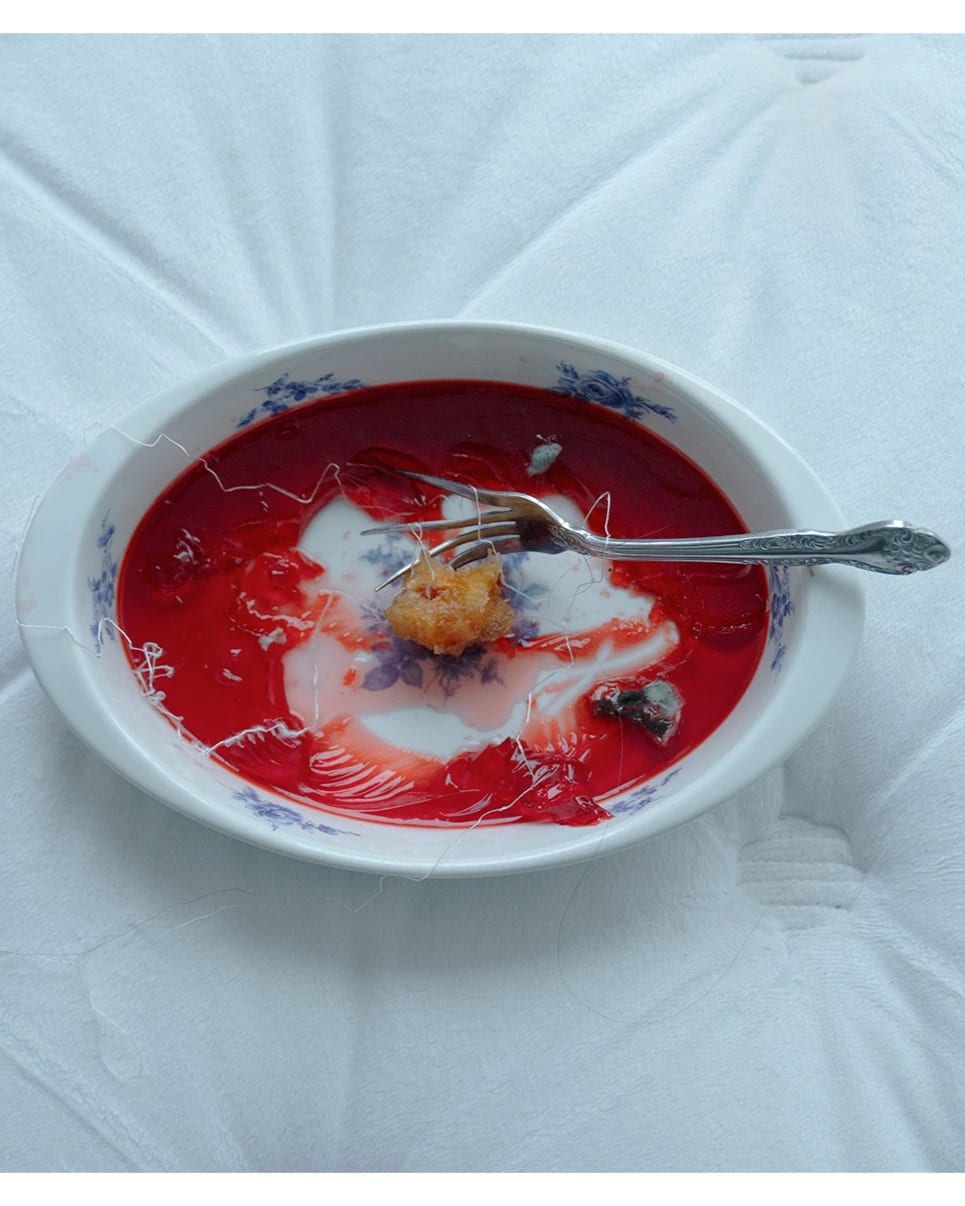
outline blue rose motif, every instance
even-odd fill
[[[629,385],[630,377],[618,378],[605,370],[597,369],[582,373],[570,364],[561,361],[556,367],[560,375],[554,391],[615,410],[632,419],[639,420],[648,414],[655,414],[671,422],[676,422],[676,416],[672,409],[661,404],[654,403],[644,397],[634,394]]]
[[[467,649],[461,655],[437,655],[419,644],[396,636],[391,630],[382,610],[367,604],[361,611],[367,622],[367,631],[378,636],[370,648],[378,663],[369,669],[361,683],[362,689],[372,691],[385,690],[400,682],[420,692],[437,681],[446,697],[451,697],[465,681],[478,677],[484,685],[495,682],[505,685],[499,675],[497,661],[482,648]]]

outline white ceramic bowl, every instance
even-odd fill
[[[478,378],[554,388],[569,365],[571,390],[592,405],[622,406],[623,398],[645,398],[651,406],[637,418],[701,466],[725,493],[752,531],[790,527],[837,529],[848,526],[824,487],[798,455],[747,410],[688,373],[625,346],[511,323],[431,322],[337,332],[228,362],[139,406],[119,428],[106,431],[60,475],[38,509],[21,550],[16,605],[25,645],[39,681],[77,734],[127,779],[185,815],[251,843],[306,860],[370,872],[410,876],[483,876],[566,864],[638,843],[686,822],[732,796],[789,755],[826,711],[847,672],[860,640],[864,606],[858,573],[845,568],[769,572],[771,619],[766,649],[753,681],[735,709],[711,737],[677,764],[674,776],[637,794],[635,806],[594,827],[576,829],[544,823],[461,829],[415,828],[332,816],[260,789],[247,789],[234,773],[199,755],[150,704],[137,683],[119,642],[110,639],[117,571],[130,537],[148,506],[187,466],[184,449],[194,458],[222,442],[244,422],[309,399],[341,382],[359,379],[368,385],[425,379]],[[666,422],[660,408],[670,408],[677,421]]]

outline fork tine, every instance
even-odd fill
[[[452,559],[450,565],[456,570],[488,556],[494,551],[498,553],[509,553],[521,551],[522,546],[517,536],[496,537],[491,540],[484,539],[464,550]]]
[[[395,572],[374,588],[376,593],[398,580],[408,573],[414,568],[418,561],[412,561]]]
[[[496,537],[507,536],[517,534],[515,524],[507,522],[476,525],[472,531],[467,532],[443,542],[429,550],[431,556],[436,556],[464,544],[481,540],[485,541]]]
[[[464,544],[477,542],[490,543],[494,540],[517,535],[515,525],[511,523],[498,523],[485,525],[475,524],[473,530],[444,542],[428,550],[429,556],[436,556]],[[411,571],[421,559],[421,555],[397,571],[375,588],[377,592]]]
[[[378,526],[364,530],[358,534],[362,535],[383,534],[393,532],[413,532],[453,530],[464,527],[475,526],[494,518],[511,514],[511,509],[506,507],[487,511],[459,520],[450,520],[398,522]]]
[[[394,471],[465,498],[495,506],[505,506],[510,495],[509,492],[490,491],[441,478],[404,469],[395,469]]]

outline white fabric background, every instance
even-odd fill
[[[962,588],[965,289],[965,40],[953,37],[7,37],[0,40],[0,589],[4,616],[0,650],[0,1168],[55,1170],[958,1170],[965,1167],[965,861]],[[759,412],[811,462],[853,521],[899,516],[932,526],[958,547],[958,561],[909,581],[868,576],[868,625],[859,661],[834,711],[785,767],[707,817],[663,839],[584,867],[479,883],[384,881],[291,862],[206,831],[125,785],[69,734],[29,673],[12,616],[14,559],[32,506],[67,460],[135,403],[222,357],[327,330],[381,321],[460,316],[540,322],[632,343],[701,374]]]

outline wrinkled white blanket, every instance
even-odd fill
[[[905,1170],[965,1168],[965,826],[962,621],[965,292],[965,39],[870,37],[6,37],[0,41],[0,585],[7,621],[0,635],[0,1169],[101,1170]],[[853,521],[900,516],[938,529],[960,558],[911,580],[870,577],[863,652],[834,711],[784,767],[704,819],[640,848],[582,867],[499,881],[387,881],[286,861],[201,828],[127,786],[67,731],[29,672],[13,619],[13,563],[32,506],[67,460],[138,401],[223,357],[322,331],[372,322],[458,316],[533,321],[633,343],[710,379],[761,415],[810,461]]]

